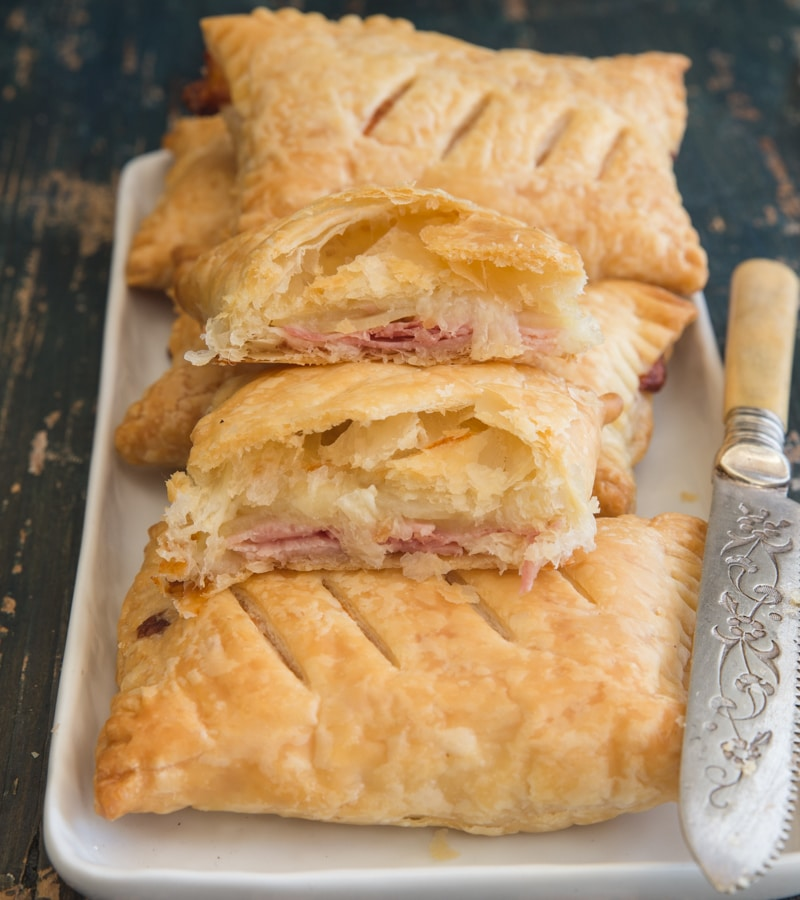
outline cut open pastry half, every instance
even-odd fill
[[[600,330],[579,302],[586,278],[578,251],[538,229],[438,191],[368,187],[326,197],[295,214],[263,228],[235,236],[179,271],[176,286],[178,304],[202,321],[207,352],[193,354],[192,361],[321,363],[377,358],[424,365],[458,360],[512,359],[531,362],[541,355],[575,354],[600,341]]]
[[[236,390],[196,425],[186,473],[174,473],[168,485],[167,527],[159,543],[164,578],[202,588],[222,588],[252,573],[283,567],[305,570],[397,566],[418,579],[455,568],[487,567],[520,569],[527,586],[543,564],[564,562],[576,549],[593,545],[597,504],[592,492],[603,422],[618,411],[616,394],[605,399],[532,367],[495,363],[418,368],[365,362],[306,368],[294,367],[257,376]]]

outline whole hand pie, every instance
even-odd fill
[[[596,501],[591,497],[602,425],[615,406],[594,395],[533,367],[496,363],[421,368],[364,362],[312,367],[294,367],[261,375],[243,385],[197,424],[186,472],[174,473],[168,484],[170,504],[159,546],[164,578],[196,587],[219,589],[252,573],[283,567],[303,570],[399,566],[417,579],[455,568],[487,567],[520,569],[526,587],[544,563],[558,564],[594,541]]]
[[[184,808],[262,813],[344,823],[443,826],[486,834],[552,830],[600,821],[675,800],[704,527],[697,518],[665,514],[649,521],[626,516],[598,521],[597,546],[560,570],[543,569],[527,594],[513,573],[473,570],[420,582],[406,580],[397,570],[324,573],[273,572],[252,577],[209,598],[188,617],[180,616],[157,580],[156,528],[143,566],[125,600],[118,630],[118,691],[96,747],[95,792],[97,812],[110,819],[137,812],[166,813]]]
[[[227,85],[230,102],[223,110],[236,146],[240,232],[290,214],[322,196],[369,184],[441,189],[547,230],[578,249],[590,278],[623,277],[658,284],[685,294],[701,288],[707,277],[707,261],[677,189],[672,163],[685,123],[684,58],[660,53],[591,61],[519,50],[491,51],[439,34],[417,31],[408,22],[377,16],[363,20],[350,15],[334,23],[317,14],[259,9],[248,15],[211,17],[201,23],[217,80]]]
[[[425,365],[465,359],[477,360],[508,359],[533,362],[542,355],[576,354],[601,341],[600,330],[579,303],[586,278],[578,252],[540,230],[437,191],[421,191],[410,188],[361,188],[321,199],[293,215],[265,227],[237,235],[180,270],[175,286],[178,304],[202,321],[207,352],[192,354],[193,362],[273,362],[315,364],[373,358]]]

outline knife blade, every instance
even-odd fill
[[[726,345],[724,406],[725,436],[714,463],[712,498],[698,604],[681,764],[679,811],[685,842],[713,887],[727,894],[748,886],[778,858],[788,835],[794,810],[798,776],[798,702],[800,582],[800,505],[787,497],[792,469],[784,451],[798,304],[798,278],[791,269],[775,261],[756,259],[739,264],[732,276]]]

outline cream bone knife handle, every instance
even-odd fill
[[[726,418],[733,409],[744,407],[765,410],[778,417],[785,432],[787,424],[798,302],[798,278],[790,268],[776,261],[764,259],[752,259],[738,265],[732,275],[725,358],[724,414]]]
[[[798,302],[798,277],[787,266],[772,260],[753,259],[740,264],[732,276],[725,362],[724,439],[715,461],[716,470],[740,483],[787,491],[791,478],[791,465],[783,449],[787,424]]]

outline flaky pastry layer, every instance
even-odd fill
[[[183,259],[190,258],[215,245],[234,233],[237,219],[235,188],[236,178],[236,161],[233,143],[228,130],[221,116],[183,118],[175,122],[163,139],[163,147],[173,152],[173,160],[166,173],[164,186],[155,207],[142,221],[134,234],[128,253],[125,274],[127,284],[134,287],[166,291],[171,287],[176,264]]]
[[[653,429],[651,397],[667,373],[666,359],[687,325],[697,316],[694,304],[664,290],[635,282],[606,281],[588,284],[582,303],[600,325],[605,339],[589,351],[564,362],[553,360],[546,366],[569,381],[600,394],[614,392],[623,400],[620,417],[603,427],[594,490],[603,516],[635,511],[636,487],[633,466],[645,455]],[[172,364],[127,411],[115,434],[116,449],[132,465],[152,465],[171,470],[185,469],[191,444],[191,430],[211,406],[218,388],[240,376],[241,366],[193,366],[182,358],[186,350],[203,351],[198,322],[185,313],[176,320],[175,331],[184,338],[175,347]]]
[[[637,491],[634,467],[645,455],[653,432],[652,398],[662,387],[668,375],[668,360],[674,346],[688,325],[696,319],[697,311],[693,303],[660,288],[635,282],[607,280],[588,285],[584,300],[585,307],[599,324],[604,337],[602,343],[577,356],[561,359],[550,357],[540,359],[539,366],[573,383],[590,389],[599,394],[614,393],[623,401],[620,415],[604,426],[594,488],[602,516],[635,512]]]

